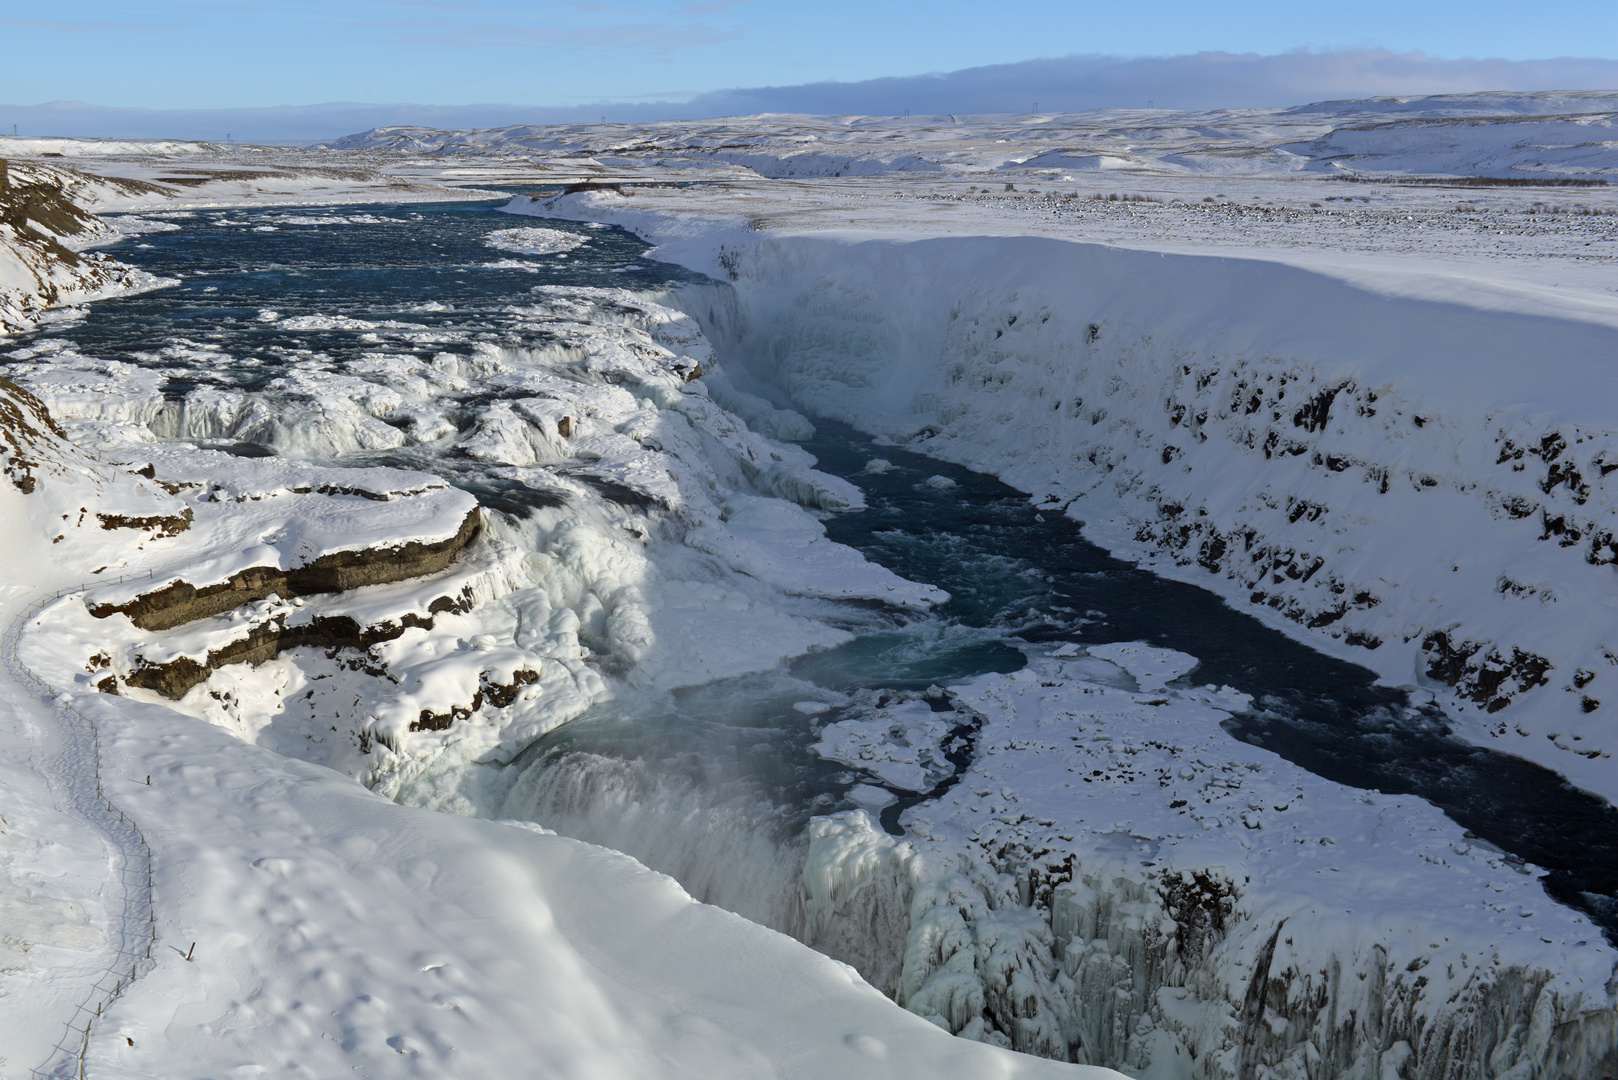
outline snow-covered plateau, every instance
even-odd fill
[[[1613,896],[1552,900],[1542,869],[1465,829],[1428,802],[1319,776],[1240,732],[1269,706],[1198,676],[1198,656],[1148,643],[1005,636],[1014,657],[925,690],[812,686],[795,661],[941,623],[951,594],[831,539],[915,453],[998,477],[1117,556],[1210,591],[1288,635],[1409,691],[1390,721],[1433,725],[1435,704],[1460,738],[1537,763],[1604,800],[1618,794],[1618,631],[1608,598],[1618,538],[1606,477],[1618,467],[1618,278],[1613,94],[1544,94],[1324,103],[1287,110],[970,118],[757,118],[464,133],[387,128],[312,150],[71,142],[7,147],[88,207],[140,214],[78,228],[140,240],[209,229],[220,252],[368,229],[445,266],[362,309],[316,291],[273,301],[177,282],[208,317],[119,352],[83,310],[60,311],[0,355],[8,674],[0,739],[0,1075],[220,1075],[884,1076],[1117,1075],[1167,1080],[1581,1080],[1618,1074]],[[749,807],[627,780],[633,761],[569,776],[526,751],[579,720],[730,685],[742,697],[786,693],[840,787],[791,837],[752,827]],[[448,230],[408,204],[475,199],[472,182],[531,188],[495,213]],[[804,448],[821,416],[864,432],[863,468],[837,470]],[[608,268],[607,225],[655,244]],[[947,504],[958,480],[922,472],[907,487]],[[630,281],[654,259],[691,270],[655,287]],[[90,287],[33,300],[23,329]],[[161,282],[105,260],[125,291]],[[474,313],[478,280],[508,291]]]

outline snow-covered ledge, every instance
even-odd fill
[[[1606,477],[1618,467],[1618,303],[1515,283],[1487,268],[1267,251],[1239,257],[1137,250],[1042,237],[869,230],[754,229],[736,218],[669,213],[608,191],[512,206],[513,211],[619,222],[660,245],[655,254],[731,282],[734,287],[685,298],[721,354],[779,382],[801,406],[939,457],[992,473],[1085,521],[1091,538],[1162,573],[1198,582],[1319,648],[1373,668],[1386,682],[1435,688],[1467,737],[1543,764],[1609,799],[1618,795],[1613,716],[1618,713],[1618,623],[1609,600],[1618,559],[1618,511]]]

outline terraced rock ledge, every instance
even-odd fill
[[[162,664],[143,660],[123,680],[127,686],[151,690],[177,701],[219,668],[228,664],[260,664],[278,657],[285,650],[308,646],[336,649],[351,648],[365,650],[380,642],[394,640],[414,626],[430,631],[434,626],[434,618],[408,613],[397,619],[367,625],[348,615],[318,616],[306,622],[290,624],[284,619],[275,619],[252,628],[246,635],[222,647],[208,651],[203,659],[181,656]],[[430,614],[464,609],[466,600],[445,596],[431,602]],[[109,676],[97,685],[106,692],[118,692],[117,677]]]
[[[90,606],[91,613],[99,619],[123,613],[144,630],[164,630],[234,609],[246,603],[278,595],[284,599],[346,591],[363,586],[382,584],[429,576],[447,569],[478,536],[482,527],[481,511],[475,507],[466,514],[458,531],[450,538],[436,542],[411,541],[394,547],[341,551],[320,556],[303,566],[287,570],[269,566],[255,566],[239,571],[226,580],[200,587],[181,579],[121,604],[103,603]]]

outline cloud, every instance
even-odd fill
[[[1282,107],[1327,99],[1453,93],[1494,90],[1618,88],[1618,60],[1562,58],[1545,60],[1449,59],[1380,50],[1313,52],[1301,50],[1275,55],[1208,52],[1172,57],[1075,56],[980,67],[940,74],[720,91],[697,96],[688,103],[692,116],[736,115],[764,112],[899,114],[1026,112],[1036,101],[1042,111],[1082,111],[1095,108],[1144,107],[1150,99],[1158,108]]]

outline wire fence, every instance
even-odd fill
[[[64,1030],[45,1062],[31,1071],[32,1080],[58,1080],[70,1076],[83,1080],[92,1030],[107,1008],[151,965],[157,934],[155,919],[152,852],[138,823],[109,793],[104,783],[101,732],[95,721],[72,705],[62,692],[39,677],[19,656],[21,636],[49,605],[87,588],[153,576],[151,571],[75,586],[39,598],[12,621],[0,643],[11,674],[53,708],[62,722],[59,730],[61,745],[56,751],[36,754],[36,761],[66,808],[104,834],[121,859],[116,875],[123,911],[107,928],[117,947],[112,962],[91,987],[64,1026]]]

